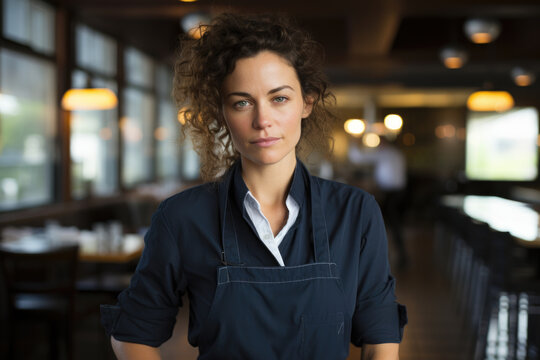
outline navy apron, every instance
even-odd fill
[[[220,184],[220,213],[222,224],[223,266],[217,268],[217,286],[212,305],[199,338],[200,359],[307,359],[342,360],[348,357],[352,316],[346,312],[344,293],[336,264],[331,262],[329,244],[324,217],[322,210],[318,185],[302,165],[304,178],[309,178],[313,246],[315,262],[298,266],[252,267],[243,264],[239,254],[238,245],[229,199],[229,185],[232,175]]]

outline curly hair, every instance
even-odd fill
[[[283,57],[296,71],[305,101],[313,102],[313,109],[310,115],[301,121],[301,138],[296,148],[296,153],[300,156],[307,156],[314,148],[325,154],[330,154],[331,142],[330,132],[333,115],[327,108],[335,102],[334,96],[328,89],[328,84],[322,68],[323,50],[321,45],[316,42],[305,32],[292,25],[290,21],[281,17],[266,15],[251,16],[232,14],[222,14],[213,20],[211,24],[198,29],[204,34],[198,39],[192,39],[184,36],[181,41],[176,61],[173,88],[173,97],[185,120],[183,135],[189,134],[201,159],[201,175],[204,181],[215,180],[239,157],[239,153],[234,149],[229,131],[222,115],[221,88],[225,77],[233,72],[237,61],[242,58],[252,57],[263,51],[271,51]]]

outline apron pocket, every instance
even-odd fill
[[[350,330],[343,314],[343,312],[329,314],[316,316],[312,315],[304,315],[301,319],[301,353],[303,359],[324,359],[326,360],[335,359],[343,360],[347,358],[349,351],[349,346]]]

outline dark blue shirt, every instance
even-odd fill
[[[221,225],[218,205],[219,189],[216,183],[208,183],[184,191],[162,202],[153,217],[151,226],[145,237],[145,248],[129,288],[119,295],[117,306],[102,306],[102,321],[109,335],[113,335],[117,340],[159,346],[172,335],[178,307],[182,305],[182,297],[186,292],[190,301],[189,342],[198,347],[198,340],[210,309],[217,284],[217,268],[222,265]],[[332,261],[336,263],[345,293],[347,311],[352,318],[351,342],[356,345],[400,342],[406,320],[405,308],[395,302],[394,281],[388,263],[386,233],[380,210],[373,196],[356,187],[313,177],[319,183]],[[300,168],[302,164],[298,161],[288,193],[298,202],[300,209],[298,218],[279,246],[286,267],[314,262],[313,245],[310,234],[310,201],[306,177]],[[241,176],[240,164],[236,163],[226,176],[232,176],[230,195],[234,200],[232,204],[234,226],[238,236],[239,251],[243,262],[250,266],[280,266],[260,239],[242,203],[248,190]]]

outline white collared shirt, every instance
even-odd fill
[[[280,252],[278,247],[289,230],[296,221],[299,211],[299,204],[289,195],[287,196],[286,203],[288,211],[288,216],[286,224],[274,238],[274,236],[269,222],[262,212],[260,204],[255,198],[249,190],[244,199],[244,206],[250,219],[251,219],[260,239],[273,255],[281,266],[285,266]]]

